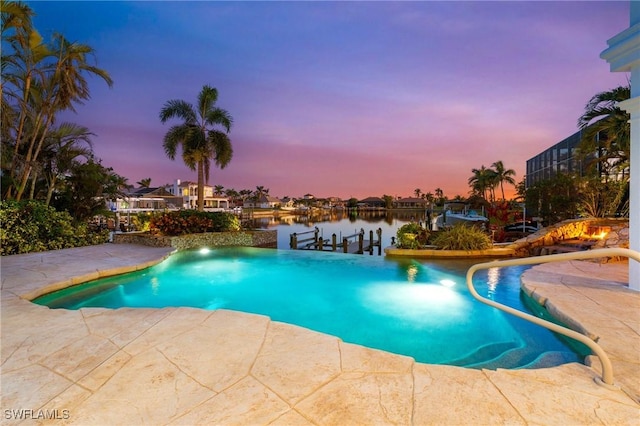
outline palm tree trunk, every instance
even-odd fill
[[[48,188],[45,203],[46,207],[47,206],[49,205],[51,200],[57,178],[55,175],[52,178]]]
[[[199,160],[197,164],[198,172],[198,184],[197,193],[198,197],[197,201],[198,205],[198,211],[204,211],[204,162]]]
[[[17,168],[16,159],[17,159],[23,135],[24,125],[27,116],[28,94],[30,89],[31,83],[31,74],[32,73],[28,72],[25,81],[25,87],[20,111],[20,115],[19,124],[16,133],[16,137],[14,151],[9,172],[9,176],[15,179],[16,177],[16,166]],[[8,191],[12,191],[10,186]],[[9,192],[6,194],[8,195],[11,193]]]
[[[34,128],[34,133],[31,139],[25,160],[26,165],[20,181],[20,184],[17,190],[16,200],[20,201],[26,187],[29,178],[33,169],[32,162],[36,162],[47,132],[51,124],[53,117],[48,114],[44,124],[40,124],[40,114],[39,116],[39,120],[35,121],[43,128],[39,127]],[[41,128],[42,131],[39,141],[37,136]],[[38,143],[36,146],[36,140]]]
[[[33,200],[35,196],[35,190],[37,178],[38,173],[36,171],[33,176],[31,180],[30,190],[29,197],[30,200]]]

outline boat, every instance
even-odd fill
[[[468,205],[463,203],[445,203],[442,213],[432,220],[432,228],[435,230],[450,227],[460,223],[479,226],[485,228],[488,226],[489,219],[472,208],[471,210]]]

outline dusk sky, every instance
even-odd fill
[[[516,182],[524,177],[526,160],[577,131],[577,120],[592,95],[627,83],[628,73],[612,73],[599,55],[607,46],[606,41],[628,27],[630,2],[110,2],[28,2],[37,15],[34,24],[45,38],[55,31],[95,49],[97,65],[109,72],[115,83],[110,90],[101,79],[90,78],[91,100],[60,119],[88,127],[92,131],[95,154],[132,184],[144,178],[152,178],[152,186],[197,178],[178,157],[174,162],[165,156],[161,143],[172,122],[163,125],[158,117],[162,105],[172,98],[194,103],[203,84],[219,89],[218,106],[229,111],[235,121],[230,134],[235,156],[225,169],[212,168],[209,183],[239,190],[265,186],[272,195],[298,197],[308,193],[321,197],[411,196],[417,187],[426,193],[441,187],[447,196],[468,195],[471,170],[500,160],[517,172]]]

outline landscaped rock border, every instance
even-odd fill
[[[590,227],[601,227],[605,226],[611,228],[606,237],[596,242],[591,249],[604,248],[629,248],[629,222],[627,218],[587,218],[585,219],[576,219],[566,220],[542,229],[505,247],[514,249],[517,256],[524,257],[538,254],[540,250],[543,246],[550,246],[565,240],[574,239],[586,235]]]
[[[277,230],[265,230],[263,231],[236,231],[193,234],[178,236],[157,236],[146,233],[122,233],[114,234],[113,242],[117,244],[136,244],[155,247],[172,247],[178,250],[183,250],[206,247],[243,246],[250,247],[273,248],[277,248]]]
[[[502,257],[527,257],[540,254],[541,247],[554,245],[563,241],[577,238],[586,235],[591,227],[606,227],[611,228],[606,237],[598,241],[593,245],[592,249],[603,248],[629,248],[629,222],[627,218],[588,218],[566,220],[557,224],[543,228],[535,233],[509,244],[502,244],[491,249],[470,251],[458,251],[425,249],[411,250],[388,247],[384,250],[386,255],[431,258],[463,258]],[[597,261],[604,263],[610,260],[605,258]]]

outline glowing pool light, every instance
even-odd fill
[[[210,249],[205,247],[199,250],[199,253],[205,255],[203,254],[208,254],[210,251]]]
[[[444,286],[449,288],[455,286],[456,282],[450,279],[442,279],[441,281],[440,279],[440,284]]]

